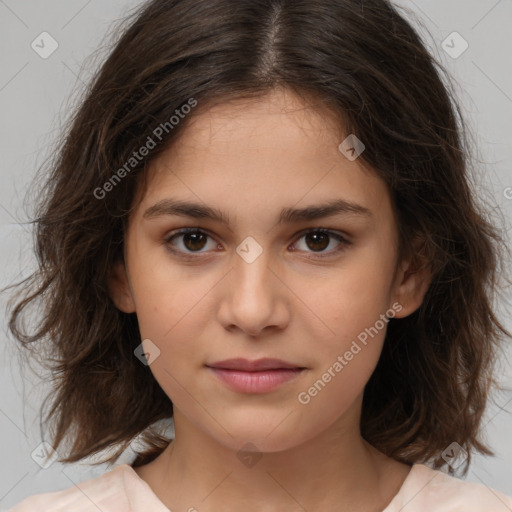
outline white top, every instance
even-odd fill
[[[35,495],[23,500],[7,512],[99,512],[169,512],[168,508],[160,501],[146,482],[142,480],[129,464],[121,464],[100,476],[85,481],[66,490]],[[383,512],[512,512],[512,498],[482,484],[468,482],[449,475],[439,470],[434,470],[424,464],[414,464],[399,490]]]

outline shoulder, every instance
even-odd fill
[[[384,512],[433,512],[456,512],[460,511],[469,512],[512,512],[512,498],[483,484],[470,482],[449,475],[439,470],[435,470],[423,464],[414,464],[400,490]]]
[[[54,512],[96,512],[100,510],[104,512],[122,512],[131,510],[126,492],[126,477],[130,475],[127,469],[127,465],[120,465],[98,477],[84,481],[64,490],[29,496],[6,512],[33,512],[37,511]]]

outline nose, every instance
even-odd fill
[[[218,318],[224,328],[230,331],[240,330],[248,336],[255,337],[261,337],[264,332],[272,332],[286,328],[290,316],[289,303],[290,291],[284,283],[279,273],[278,265],[273,261],[268,250],[263,250],[256,258],[248,257],[242,252],[235,254],[232,269],[223,281],[218,312]]]

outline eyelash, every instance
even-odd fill
[[[320,233],[336,239],[340,244],[338,247],[325,253],[317,253],[313,252],[314,256],[308,256],[308,258],[315,259],[319,259],[331,257],[346,249],[351,243],[337,232],[324,228],[312,228],[300,233],[294,244],[303,237],[311,233]],[[192,233],[197,234],[202,234],[207,236],[213,238],[209,233],[199,228],[184,228],[180,230],[172,232],[164,238],[164,243],[172,253],[189,260],[200,258],[201,252],[191,252],[187,253],[172,247],[171,242],[176,238],[183,235]]]

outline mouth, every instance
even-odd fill
[[[206,365],[220,380],[230,388],[235,391],[243,393],[263,393],[271,391],[290,381],[305,372],[306,368],[291,363],[276,359],[265,358],[254,361],[250,361],[242,358],[238,358],[218,362]]]
[[[205,365],[209,367],[228,370],[235,370],[247,372],[252,372],[268,370],[297,369],[305,369],[304,367],[278,359],[272,358],[263,358],[252,361],[242,358],[234,358],[226,360],[220,361]]]

